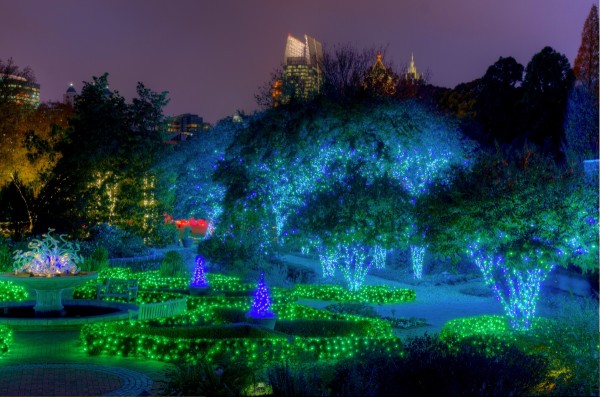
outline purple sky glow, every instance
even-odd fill
[[[259,86],[268,80],[271,72],[281,64],[288,33],[300,38],[306,33],[320,41],[327,47],[348,43],[360,48],[387,47],[387,62],[392,62],[396,71],[408,64],[412,52],[419,71],[429,70],[431,84],[449,87],[478,78],[501,56],[511,56],[524,65],[546,45],[567,56],[572,65],[579,46],[582,28],[593,2],[589,0],[315,0],[304,1],[260,0],[221,0],[217,1],[177,0],[105,0],[101,1],[75,0],[38,1],[30,0],[0,0],[0,60],[12,57],[18,66],[31,66],[41,87],[42,101],[59,101],[71,81],[79,93],[83,82],[108,71],[111,87],[129,99],[134,94],[137,80],[156,91],[169,91],[170,103],[165,110],[165,114],[196,113],[213,123],[240,110],[250,113],[258,108],[253,97]]]

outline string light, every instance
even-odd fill
[[[195,259],[195,266],[193,275],[190,283],[190,287],[195,288],[205,288],[209,286],[209,284],[205,274],[205,260],[201,255],[197,255]]]
[[[261,273],[259,281],[256,289],[254,293],[254,297],[250,311],[248,313],[248,317],[261,318],[270,318],[274,316],[274,314],[271,310],[271,299],[269,293],[269,291],[266,286],[264,278],[264,273]]]

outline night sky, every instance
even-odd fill
[[[110,86],[129,99],[134,94],[137,80],[156,91],[169,91],[170,103],[165,110],[165,114],[196,113],[212,123],[239,110],[250,113],[256,109],[254,95],[274,70],[281,65],[288,32],[300,39],[305,33],[321,41],[327,47],[346,42],[360,48],[387,47],[385,62],[394,64],[396,72],[405,67],[413,52],[418,71],[429,71],[431,84],[448,87],[480,77],[501,56],[511,56],[524,65],[546,45],[567,56],[572,65],[579,46],[583,25],[593,3],[589,0],[332,0],[289,1],[277,0],[154,1],[143,0],[65,1],[0,0],[0,60],[12,58],[18,66],[31,66],[41,87],[42,101],[60,100],[71,81],[80,92],[83,82],[108,71]]]

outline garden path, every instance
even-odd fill
[[[432,282],[434,275],[424,275],[423,282],[415,283],[411,275],[407,273],[403,281],[390,280],[369,274],[365,278],[365,285],[386,285],[401,288],[410,288],[416,291],[416,300],[409,303],[377,305],[371,305],[380,315],[399,318],[423,318],[429,325],[405,330],[395,329],[396,335],[403,339],[430,334],[439,333],[446,322],[452,319],[482,315],[504,314],[501,303],[491,296],[482,296],[468,295],[460,291],[467,289],[476,290],[484,290],[485,286],[481,278],[476,278],[453,285],[446,284],[436,285]],[[312,269],[318,274],[322,274],[321,266],[317,260],[291,254],[283,255],[280,259],[288,263],[307,267]],[[333,302],[303,299],[299,303],[318,308],[323,308]],[[542,298],[538,306],[538,312],[542,315],[551,315],[552,308]],[[338,275],[335,281],[343,284],[342,276]]]
[[[121,357],[90,356],[80,349],[79,330],[67,330],[54,331],[22,330],[14,330],[14,341],[8,353],[0,360],[0,395],[59,395],[157,395],[164,377],[164,371],[172,365],[156,361]]]

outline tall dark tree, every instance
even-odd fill
[[[477,118],[486,132],[491,135],[493,139],[503,143],[511,143],[519,133],[517,112],[518,108],[517,103],[521,95],[519,86],[523,77],[523,66],[511,57],[504,58],[500,57],[498,61],[488,68],[481,81],[480,91],[476,106]]]
[[[576,170],[580,171],[584,160],[595,159],[599,157],[599,49],[599,33],[598,8],[593,5],[584,25],[580,47],[575,62],[573,70],[577,81],[569,94],[565,116],[564,124],[565,140],[562,148],[569,166]]]
[[[561,142],[564,138],[563,129],[564,116],[568,94],[574,82],[574,75],[567,58],[550,47],[545,47],[531,59],[526,68],[526,74],[522,86],[523,90],[522,111],[527,140],[540,146],[546,152],[558,154]]]
[[[583,27],[581,42],[573,68],[576,78],[588,86],[593,87],[596,94],[596,98],[598,98],[599,59],[599,24],[598,9],[595,3],[592,7]]]
[[[78,232],[84,225],[88,227],[99,222],[108,222],[141,231],[147,227],[144,220],[156,203],[152,195],[153,177],[148,172],[164,145],[160,130],[162,119],[162,108],[167,104],[166,93],[154,93],[138,82],[137,91],[138,97],[129,105],[118,92],[111,92],[108,88],[108,75],[106,74],[84,85],[75,107],[75,115],[71,120],[69,129],[65,137],[54,149],[62,155],[40,195],[39,203],[41,217],[37,227],[42,229],[62,225],[70,232]]]

